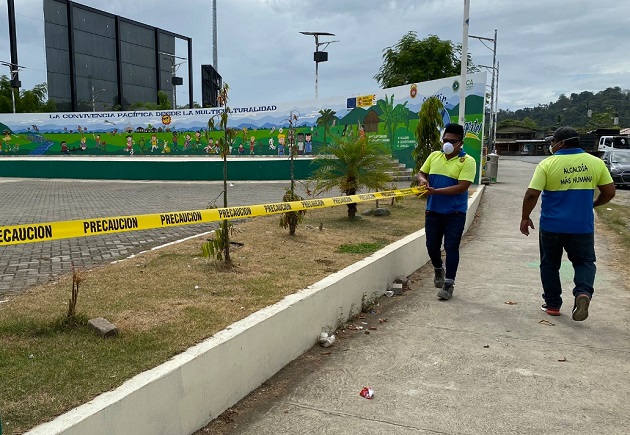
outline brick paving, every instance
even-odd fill
[[[0,226],[67,220],[205,209],[214,199],[219,207],[223,205],[223,182],[104,181],[100,180],[16,179],[0,178]],[[127,257],[163,244],[212,230],[217,226],[213,223],[159,229],[136,231],[111,235],[66,239],[54,241],[0,247],[0,301],[5,295],[22,292],[31,285],[53,281],[57,275],[71,272],[72,263],[79,268],[89,268]],[[247,205],[280,201],[290,182],[235,182],[228,189],[228,206]],[[296,192],[306,198],[304,186],[297,181]],[[331,197],[339,192],[331,192]]]

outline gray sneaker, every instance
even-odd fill
[[[585,294],[580,294],[575,298],[574,307],[572,313],[572,319],[575,321],[584,321],[589,316],[588,310],[590,303],[590,297]]]
[[[447,300],[451,299],[453,294],[454,288],[454,283],[452,282],[447,282],[449,281],[445,282],[444,286],[437,294],[438,298],[439,298],[443,300]]]
[[[441,268],[434,268],[434,284],[436,288],[442,288],[444,287],[445,279],[445,271],[444,267],[439,267]]]

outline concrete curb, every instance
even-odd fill
[[[360,311],[363,304],[382,296],[388,285],[398,276],[409,276],[429,260],[425,246],[425,233],[422,229],[386,247],[367,258],[331,275],[311,286],[287,297],[275,304],[253,314],[159,366],[132,378],[115,390],[102,394],[91,401],[29,431],[29,435],[44,435],[61,434],[68,435],[132,433],[136,435],[177,434],[191,434],[232,406],[316,343],[322,330],[331,331]],[[479,186],[470,198],[465,232],[473,222],[485,186]]]

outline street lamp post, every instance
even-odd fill
[[[94,86],[91,86],[92,107],[94,113],[96,110],[96,98],[100,93],[105,91],[105,89],[100,89],[95,91]]]
[[[306,35],[311,35],[315,37],[315,43],[316,49],[314,53],[314,60],[316,65],[315,74],[315,98],[318,99],[318,64],[321,62],[326,62],[328,59],[328,53],[324,51],[319,51],[319,47],[323,45],[325,50],[328,46],[328,45],[335,42],[339,42],[338,40],[325,42],[319,42],[319,36],[335,36],[334,34],[326,32],[306,32],[302,31],[299,33]]]
[[[11,89],[12,103],[13,113],[16,113],[16,109],[15,90],[20,88],[21,84],[18,77],[19,70],[25,68],[18,65],[10,62],[0,61],[0,64],[9,67],[10,73],[10,81]]]
[[[178,68],[183,64],[187,62],[187,58],[177,56],[171,53],[160,52],[158,53],[169,58],[171,62],[171,74],[172,96],[172,107],[174,111],[177,108],[176,103],[176,85],[183,85],[183,79],[180,77],[176,77],[175,74]],[[183,62],[176,63],[175,59],[183,59]]]
[[[495,99],[497,106],[499,100],[495,97],[498,96],[498,64],[496,60],[497,31],[495,28],[494,38],[490,38],[477,36],[469,35],[470,38],[474,38],[479,40],[488,48],[493,51],[493,57],[492,66],[479,65],[489,69],[492,71],[490,108],[489,145],[489,151],[494,151],[496,135],[496,112],[498,108],[495,104]],[[483,41],[488,41],[493,43],[493,47],[491,48],[486,45]]]

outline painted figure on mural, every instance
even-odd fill
[[[4,152],[9,152],[9,151],[11,147],[11,138],[10,131],[6,129],[3,133],[2,143],[0,145],[0,152],[2,152],[4,146]]]
[[[145,147],[145,141],[144,136],[140,136],[139,142],[139,146],[141,154],[144,154],[146,150]]]
[[[274,139],[272,138],[270,138],[268,142],[269,146],[270,151],[271,150],[275,150],[276,148],[276,147],[274,143]]]
[[[61,148],[61,152],[64,154],[69,154],[69,152],[66,141],[61,141],[60,144]]]
[[[208,144],[204,149],[204,151],[208,154],[214,154],[215,152],[214,147],[214,143],[212,138],[208,138]]]
[[[238,152],[241,155],[245,154],[244,153],[244,148],[242,142],[240,145],[239,143]]]
[[[195,141],[194,145],[196,151],[197,150],[203,149],[203,143],[201,137],[201,131],[196,131],[195,134]]]
[[[134,154],[133,147],[134,142],[133,139],[132,135],[127,135],[126,138],[126,151],[130,153],[132,155]]]
[[[155,152],[154,151],[159,149],[158,143],[158,139],[156,134],[152,134],[151,137],[150,141],[151,145],[151,152]]]
[[[80,147],[81,151],[86,151],[87,147],[85,135],[80,138]]]
[[[185,136],[185,139],[183,147],[184,150],[188,150],[191,146],[191,142],[192,138],[190,134],[188,132]]]
[[[284,155],[285,135],[283,134],[278,134],[278,145],[277,147],[279,157]]]
[[[298,155],[303,155],[305,151],[305,145],[304,141],[305,137],[304,133],[298,133],[297,136],[297,143]]]
[[[171,151],[171,149],[167,140],[164,140],[163,143],[163,148],[161,153],[163,154],[172,152]]]
[[[312,133],[306,133],[305,136],[305,145],[304,143],[305,149],[305,154],[308,155],[312,153]]]
[[[253,136],[251,136],[249,141],[249,145],[250,155],[254,155],[255,153],[255,137]]]
[[[172,134],[172,151],[174,152],[178,151],[178,135],[177,131],[173,131]]]

